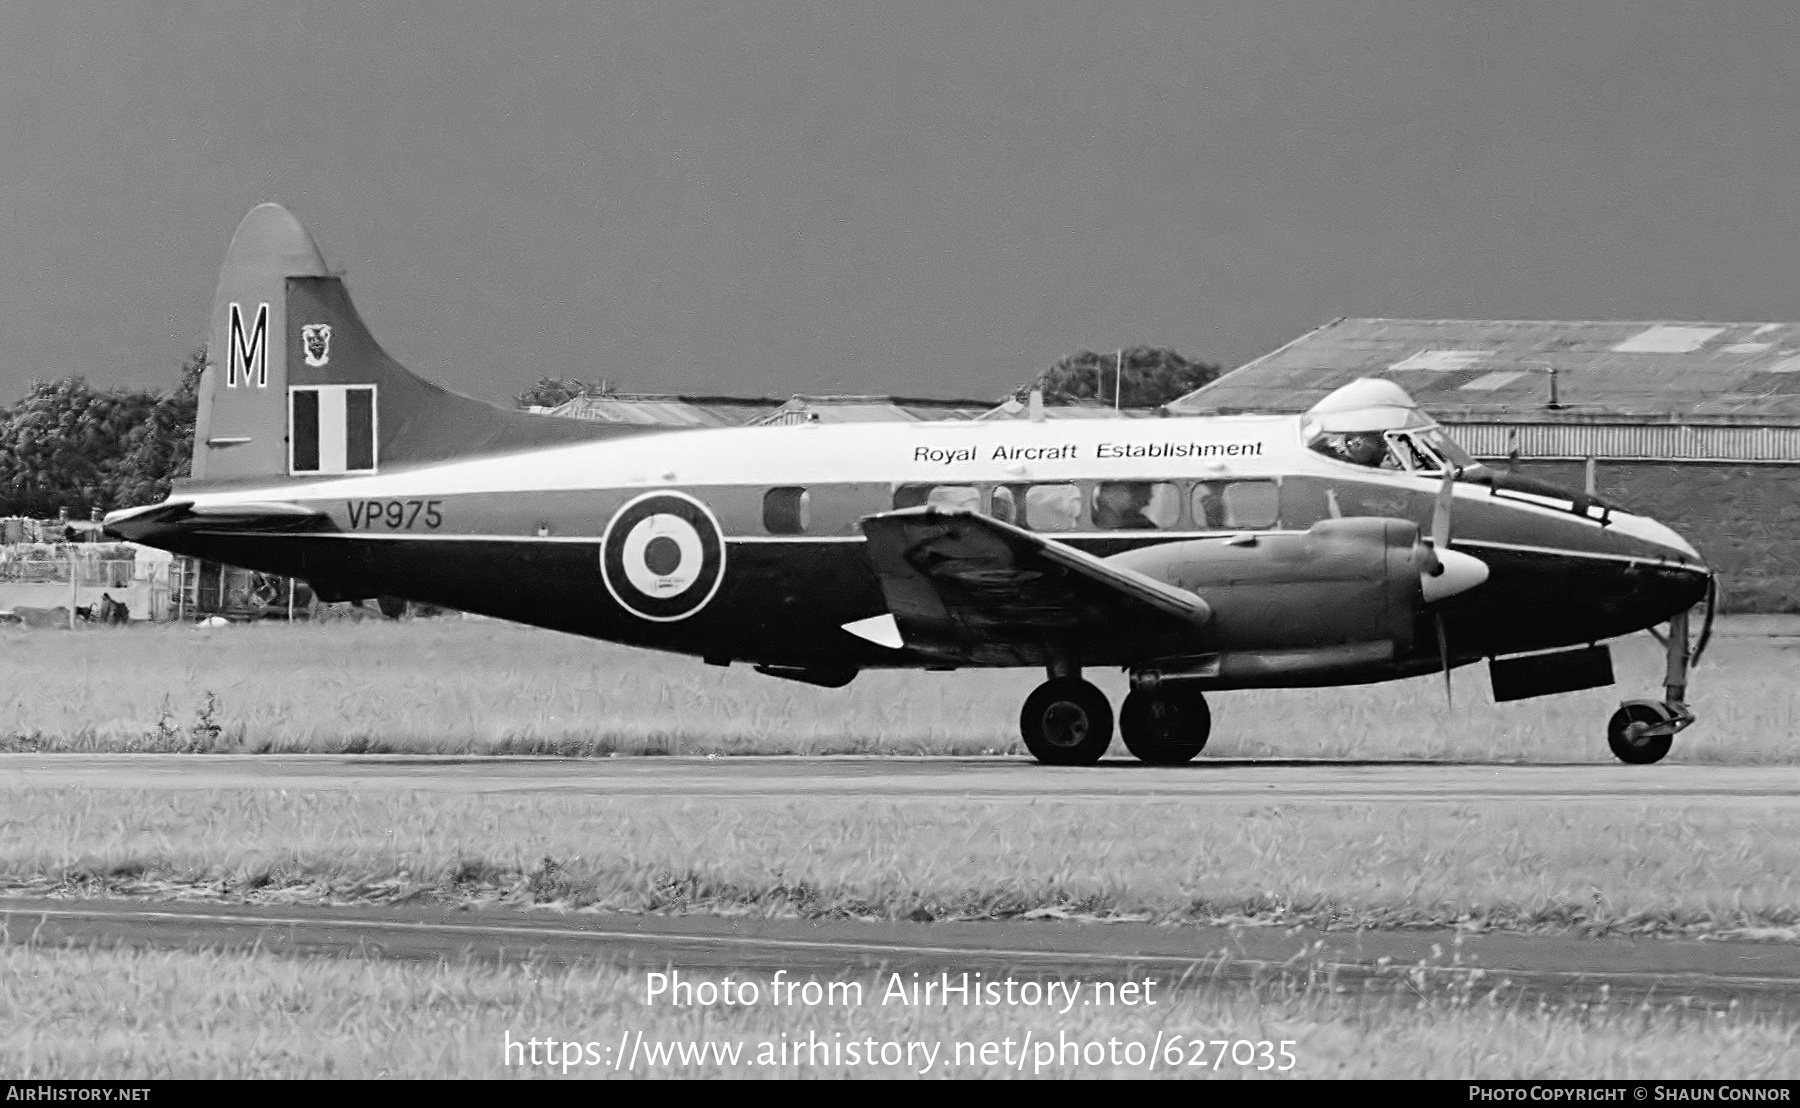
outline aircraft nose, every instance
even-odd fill
[[[1699,566],[1702,560],[1696,549],[1673,529],[1652,518],[1624,513],[1617,513],[1612,517],[1611,526],[1619,532],[1634,538],[1666,549],[1676,556],[1676,560],[1687,561]]]

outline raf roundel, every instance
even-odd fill
[[[604,583],[615,600],[628,611],[647,620],[666,622],[687,618],[704,608],[723,582],[725,549],[719,522],[701,502],[683,493],[661,492],[643,495],[625,504],[609,521],[601,542],[600,568]]]

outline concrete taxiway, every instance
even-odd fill
[[[0,788],[298,789],[359,792],[401,790],[455,795],[522,793],[630,797],[989,799],[995,800],[1164,798],[1206,800],[1297,800],[1403,804],[1520,800],[1594,804],[1752,801],[1800,807],[1800,766],[1625,765],[1614,762],[1570,764],[1448,764],[1439,762],[1202,760],[1181,767],[1149,767],[1123,759],[1085,768],[1043,767],[1021,757],[669,757],[583,758],[318,755],[0,754]]]

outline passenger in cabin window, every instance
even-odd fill
[[[1103,482],[1096,489],[1093,515],[1095,528],[1103,530],[1124,529],[1155,529],[1156,525],[1144,512],[1152,497],[1149,482]]]
[[[972,486],[940,485],[932,488],[926,502],[930,506],[942,509],[973,511],[980,511],[980,495],[978,489]]]
[[[1224,527],[1225,510],[1216,485],[1205,482],[1195,483],[1192,494],[1192,505],[1195,524],[1201,528],[1219,529]]]
[[[996,519],[1009,524],[1017,522],[1016,500],[1013,491],[1009,487],[1002,486],[992,489],[990,503],[991,507],[990,514]]]
[[[929,485],[903,485],[896,488],[893,497],[893,505],[896,510],[922,506],[926,503],[931,490]]]

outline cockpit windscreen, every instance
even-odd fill
[[[1473,464],[1473,459],[1440,428],[1436,426],[1406,430],[1333,432],[1309,428],[1308,445],[1310,449],[1340,461],[1367,468],[1420,473],[1441,473],[1446,463],[1459,467]]]

